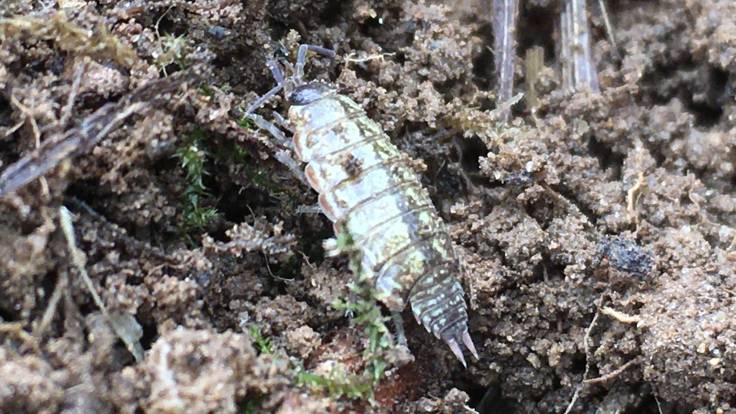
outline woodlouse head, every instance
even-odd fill
[[[332,92],[328,86],[318,82],[310,82],[305,84],[297,86],[288,96],[289,102],[292,105],[306,105],[319,99]]]

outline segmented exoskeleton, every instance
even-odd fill
[[[303,69],[308,50],[332,56],[335,52],[310,45],[301,45],[292,77],[285,78],[278,62],[270,61],[269,65],[278,85],[251,105],[245,112],[261,127],[267,130],[285,145],[290,145],[300,160],[307,164],[304,171],[308,184],[318,192],[320,208],[333,223],[336,234],[347,231],[361,251],[361,268],[369,273],[382,300],[392,312],[402,312],[408,300],[417,322],[447,343],[454,354],[465,366],[465,361],[459,344],[464,344],[477,359],[477,353],[468,332],[466,307],[463,290],[456,276],[460,271],[459,262],[454,253],[452,242],[426,191],[406,158],[382,130],[354,101],[322,83],[303,81]],[[294,134],[291,144],[279,128],[252,112],[283,89],[289,102],[288,123]]]

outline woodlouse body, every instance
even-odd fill
[[[454,252],[452,242],[426,191],[406,158],[377,124],[352,100],[320,83],[302,83],[300,71],[304,64],[298,60],[292,90],[286,92],[290,105],[288,119],[294,132],[293,148],[298,158],[306,163],[305,174],[308,182],[319,194],[319,203],[324,214],[333,222],[336,233],[347,232],[361,251],[362,270],[371,276],[380,298],[392,312],[400,313],[408,302],[418,323],[447,343],[455,355],[465,364],[460,344],[464,344],[477,359],[477,353],[468,332],[468,319],[463,289],[456,277],[460,272],[460,266]],[[273,133],[274,128],[261,120],[260,124]],[[306,49],[300,50],[300,60],[306,55]],[[276,81],[284,77],[275,72]]]

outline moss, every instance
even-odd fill
[[[269,338],[263,336],[259,326],[255,325],[251,325],[248,330],[249,333],[260,354],[273,354],[273,346]]]
[[[254,130],[255,128],[255,124],[253,120],[252,119],[245,116],[243,116],[237,120],[237,123],[241,128],[249,130]]]
[[[334,368],[327,377],[303,370],[297,372],[297,383],[316,389],[325,389],[332,398],[338,398],[345,397],[372,401],[375,388],[383,377],[388,363],[385,358],[386,352],[393,347],[393,339],[385,323],[387,318],[383,316],[378,301],[377,293],[370,283],[370,278],[362,272],[360,265],[360,252],[355,246],[353,240],[347,232],[341,232],[338,236],[332,254],[347,254],[350,259],[350,267],[357,280],[348,285],[351,293],[349,300],[337,300],[331,305],[336,309],[353,316],[351,322],[355,327],[359,327],[368,340],[367,345],[363,352],[364,370],[357,374],[348,374],[343,369]]]
[[[166,75],[166,68],[171,65],[176,65],[179,69],[183,69],[187,67],[187,63],[184,57],[186,54],[188,47],[187,39],[183,35],[179,36],[175,36],[170,34],[167,34],[159,38],[159,42],[161,47],[162,52],[156,59],[156,63]]]
[[[63,11],[59,11],[48,18],[21,16],[12,18],[0,19],[0,41],[11,38],[35,40],[41,39],[55,42],[58,48],[66,52],[80,55],[84,55],[99,59],[110,59],[121,65],[128,67],[132,66],[137,59],[135,52],[127,45],[110,33],[101,21],[93,30],[89,30],[71,21]]]
[[[181,167],[185,171],[187,185],[184,191],[182,205],[183,210],[180,228],[183,233],[188,236],[192,233],[202,231],[220,215],[214,207],[203,206],[204,200],[211,197],[203,182],[203,178],[206,173],[205,166],[209,153],[203,149],[205,135],[201,129],[196,129],[186,137],[183,144],[176,152],[175,156],[179,158]]]
[[[383,357],[384,351],[393,346],[392,338],[385,323],[386,319],[383,315],[377,301],[377,292],[364,280],[348,284],[352,295],[355,299],[346,301],[338,299],[332,305],[336,310],[340,310],[353,315],[352,323],[356,326],[361,328],[364,334],[368,339],[368,344],[363,353],[363,357],[366,362],[366,368],[368,376],[374,385],[378,383],[382,377],[387,364]]]
[[[264,412],[262,407],[263,401],[263,397],[258,397],[254,398],[250,398],[242,404],[242,414],[255,414],[259,413]]]
[[[336,400],[341,398],[360,399],[372,399],[374,386],[373,382],[367,381],[364,375],[354,374],[347,374],[343,369],[335,368],[327,375],[320,375],[303,369],[298,371],[296,377],[297,385],[309,388],[313,390],[326,392],[329,397]]]

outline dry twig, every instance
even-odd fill
[[[636,357],[626,363],[620,367],[608,373],[601,376],[595,378],[587,379],[583,380],[583,384],[587,385],[594,384],[604,383],[609,381],[617,377],[623,373],[627,369],[641,361],[641,357]]]
[[[541,46],[536,46],[526,50],[525,61],[525,69],[526,103],[528,108],[534,113],[539,103],[536,87],[540,73],[544,67],[544,50]]]
[[[54,318],[58,304],[68,283],[68,276],[66,271],[62,271],[58,278],[51,297],[40,322],[33,330],[33,336],[40,339]]]
[[[143,349],[138,340],[142,335],[142,329],[138,323],[132,315],[124,314],[111,315],[104,304],[86,270],[85,265],[86,260],[83,254],[76,244],[76,239],[73,226],[71,213],[63,205],[59,210],[61,227],[67,242],[67,244],[72,262],[79,272],[81,278],[93,299],[105,318],[111,326],[116,335],[125,343],[126,347],[135,358],[139,362],[143,360]]]
[[[562,71],[563,89],[570,91],[576,91],[587,89],[593,92],[600,92],[597,74],[593,60],[590,44],[590,31],[587,12],[586,0],[565,0],[560,16],[560,60],[562,64]]]
[[[601,309],[601,313],[614,319],[622,323],[631,324],[638,324],[641,320],[640,316],[633,315],[629,315],[620,311],[614,309],[606,306]]]
[[[498,94],[498,102],[504,104],[512,99],[514,76],[514,60],[516,53],[516,31],[519,8],[519,0],[493,0],[493,16],[494,38],[495,65],[497,74]],[[506,108],[501,112],[500,119],[505,122],[509,120],[510,108]]]
[[[599,298],[596,305],[596,312],[591,322],[586,330],[583,342],[586,359],[585,369],[581,383],[578,385],[564,414],[569,414],[572,410],[584,386],[590,370],[592,353],[590,349],[590,341],[592,330],[594,329],[601,312],[602,304],[608,294],[608,291],[604,291]]]
[[[165,95],[174,91],[183,83],[193,78],[192,72],[186,72],[164,79],[155,80],[135,90],[125,98],[116,103],[108,103],[84,119],[78,126],[67,131],[55,134],[47,139],[35,150],[7,168],[0,175],[0,197],[21,188],[59,165],[63,161],[87,152],[114,130],[121,126],[131,115],[144,113],[151,108],[160,104]]]

